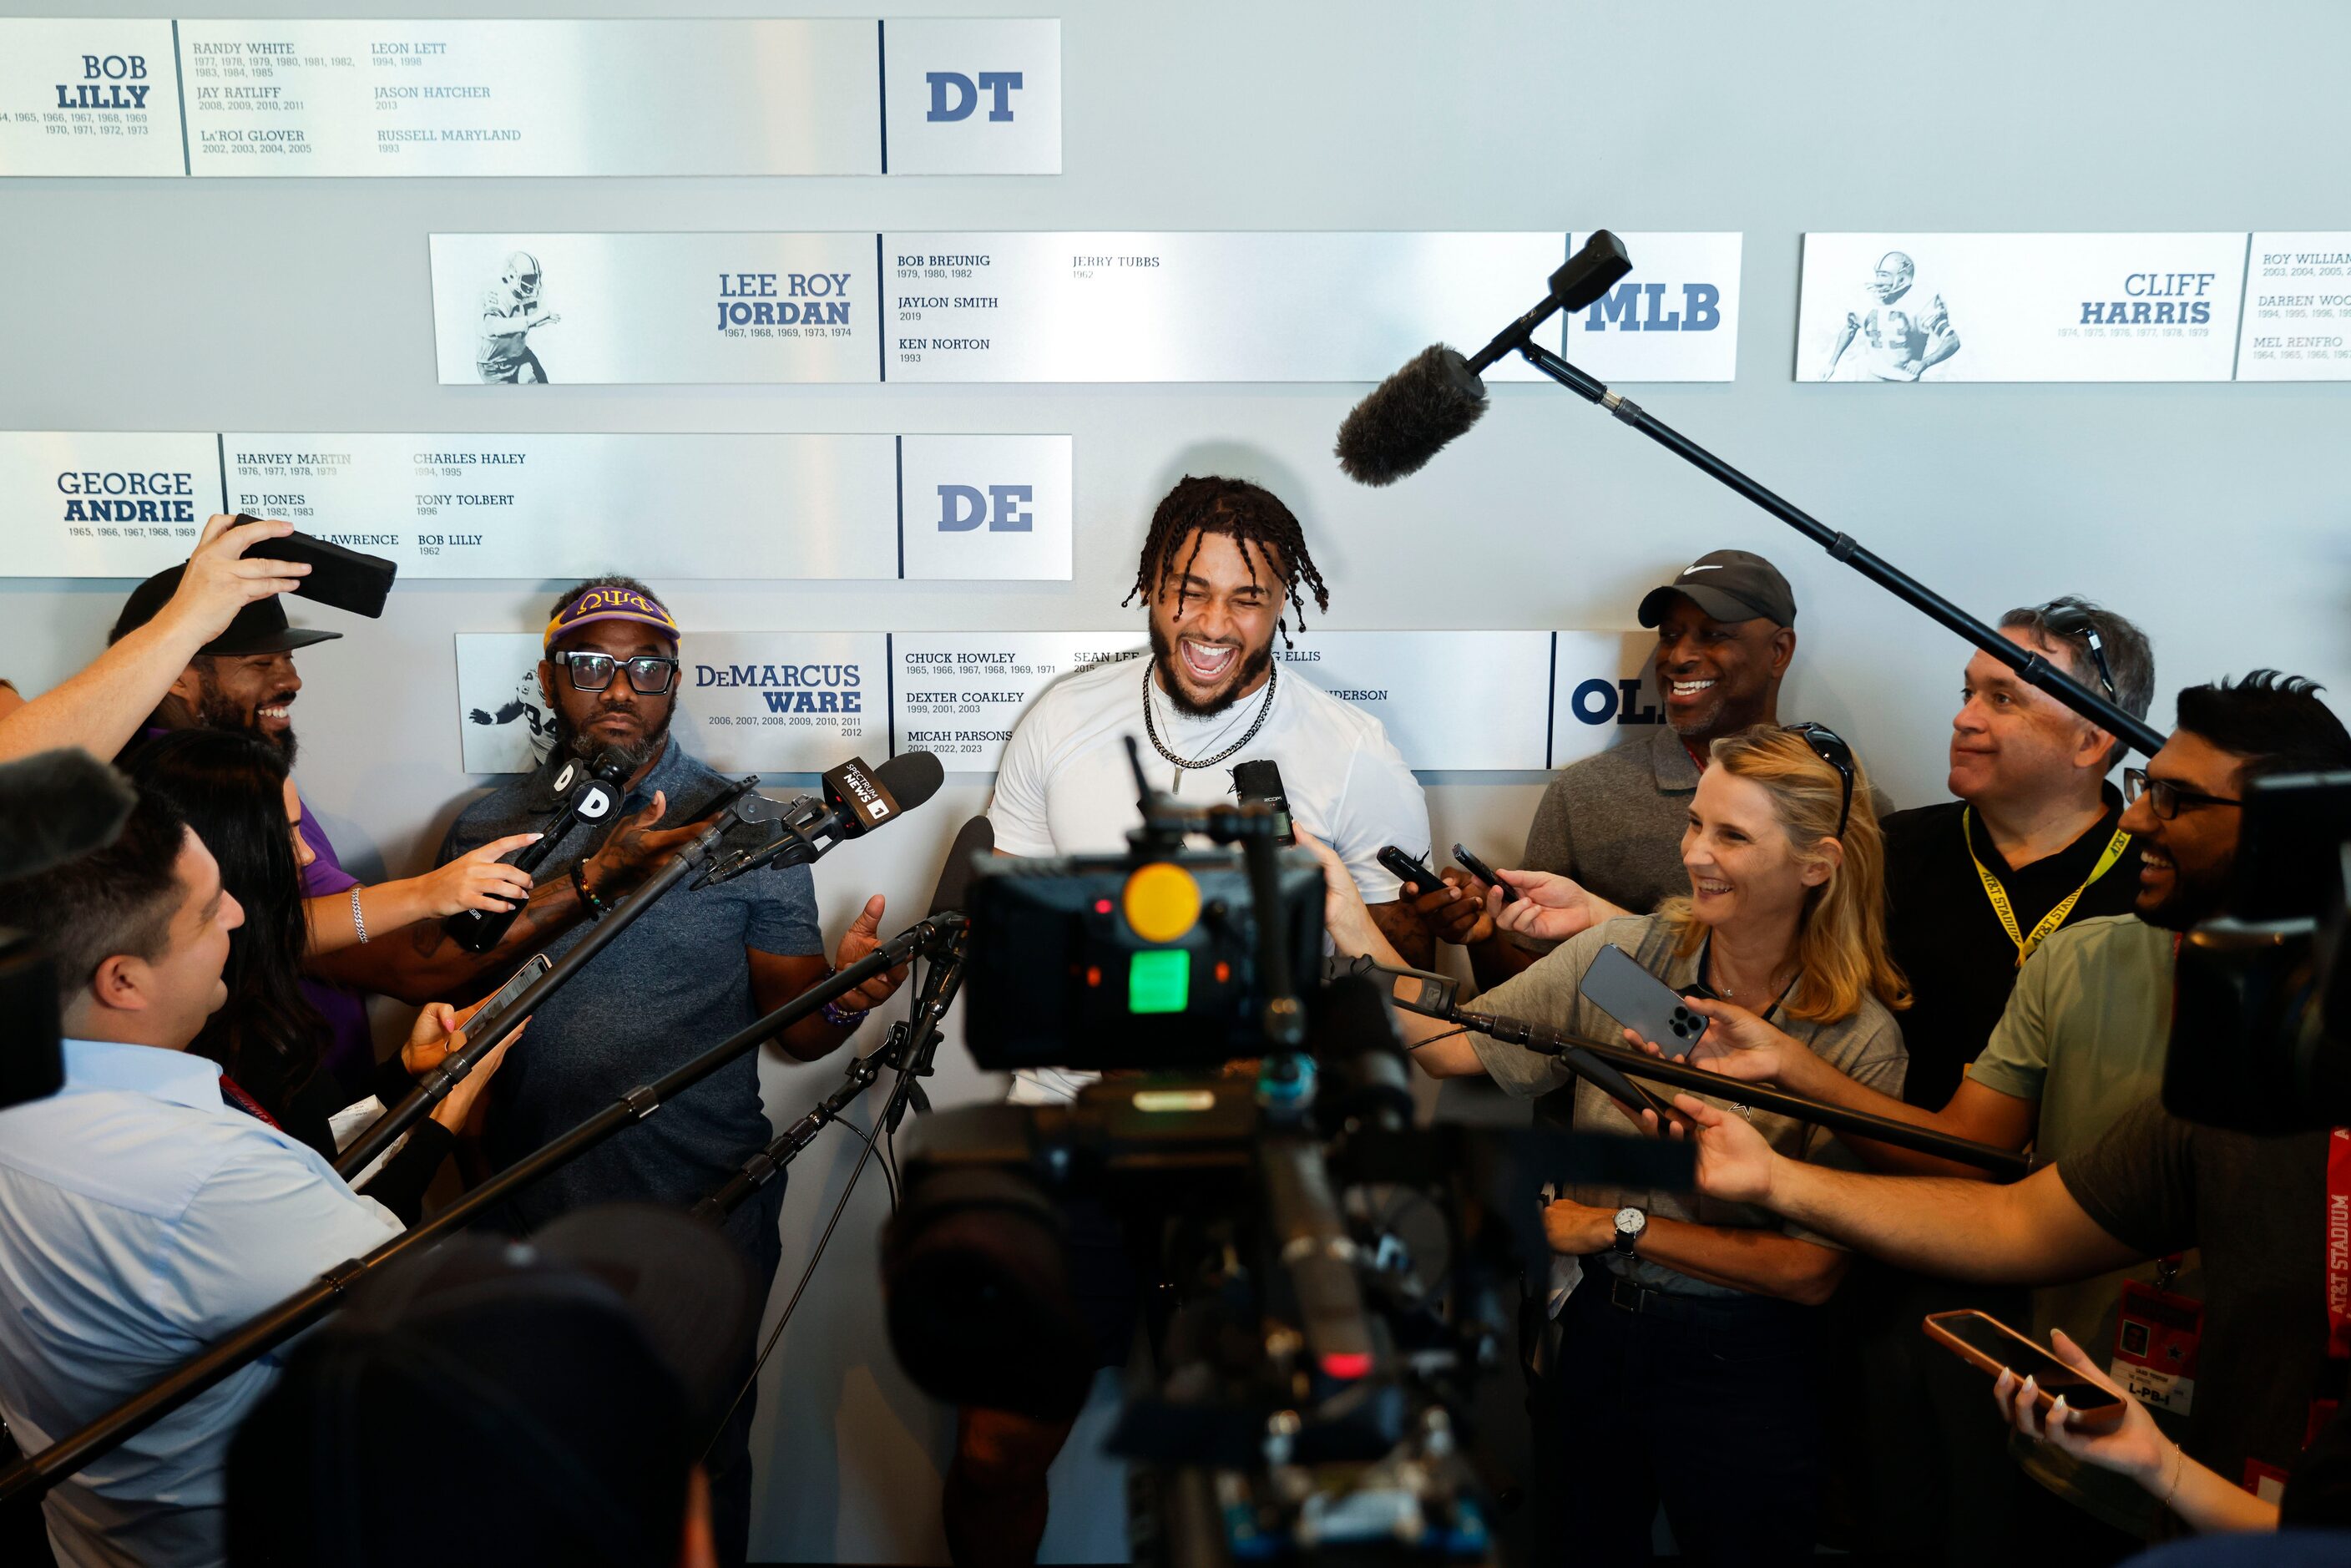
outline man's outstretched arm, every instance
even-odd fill
[[[1965,1178],[1869,1176],[1791,1160],[1772,1151],[1750,1124],[1687,1095],[1678,1095],[1675,1106],[1692,1121],[1698,1145],[1698,1185],[1709,1197],[1756,1204],[1871,1256],[1927,1274],[1991,1283],[2044,1284],[2084,1279],[2141,1260],[2144,1255],[2103,1229],[2075,1201],[2052,1166],[2004,1187]]]

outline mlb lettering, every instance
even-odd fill
[[[1621,331],[1712,331],[1720,325],[1720,287],[1709,283],[1683,283],[1680,310],[1665,308],[1666,283],[1625,283],[1598,299],[1583,313],[1586,331],[1604,331],[1613,320]]]

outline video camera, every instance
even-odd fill
[[[2175,1114],[2198,1123],[2265,1134],[2316,1130],[2351,1123],[2351,919],[2346,914],[2346,889],[2351,886],[2351,770],[2259,778],[2244,790],[2243,819],[2225,915],[2199,925],[2185,937],[2179,951],[2174,1015],[2162,1102]]]
[[[1465,1456],[1472,1385],[1512,1342],[1521,1268],[1547,1258],[1536,1192],[1546,1178],[1684,1190],[1691,1185],[1691,1150],[1661,1141],[1442,1125],[1415,1131],[1408,1071],[1385,990],[1355,975],[1322,981],[1322,873],[1310,853],[1280,848],[1281,814],[1258,802],[1184,806],[1142,784],[1144,822],[1128,854],[980,863],[970,889],[967,1037],[980,1066],[1109,1071],[1065,1106],[977,1105],[926,1117],[906,1158],[904,1197],[884,1237],[883,1265],[891,1340],[910,1378],[941,1401],[1065,1421],[1085,1400],[1097,1362],[1071,1290],[1068,1209],[1097,1204],[1117,1219],[1143,1279],[1144,1355],[1129,1357],[1128,1396],[1108,1448],[1130,1462],[1130,1537],[1138,1561],[1215,1563],[1265,1556],[1331,1558],[1367,1550],[1409,1561],[1485,1562],[1493,1552],[1489,1491]]]

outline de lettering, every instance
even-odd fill
[[[1015,115],[1008,104],[1008,92],[1022,89],[1022,72],[979,72],[975,78],[959,72],[934,71],[925,73],[930,90],[930,105],[925,117],[927,121],[961,121],[973,113],[982,92],[992,94],[992,105],[987,117],[989,121],[1002,122],[1014,120]],[[956,97],[952,103],[948,100],[951,91]]]
[[[937,530],[944,532],[965,532],[977,528],[985,520],[989,531],[1028,532],[1032,530],[1033,513],[1020,509],[1019,503],[1033,502],[1033,486],[1026,485],[993,485],[985,487],[958,485],[937,486],[941,512]]]
[[[147,67],[143,56],[99,55],[82,55],[82,79],[78,82],[56,84],[58,109],[141,110],[152,84],[146,83]]]

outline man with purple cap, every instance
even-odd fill
[[[486,1095],[486,1153],[501,1168],[798,996],[830,974],[809,867],[769,866],[717,884],[675,888],[648,909],[532,1015],[528,1056],[511,1059]],[[674,616],[644,583],[615,575],[573,585],[557,597],[545,630],[538,678],[554,722],[554,750],[542,765],[465,808],[443,845],[444,859],[547,823],[559,808],[553,779],[569,763],[618,773],[625,810],[681,821],[695,817],[731,780],[690,755],[670,730],[676,711],[680,632]],[[746,1055],[663,1104],[661,1113],[518,1191],[502,1216],[515,1228],[538,1228],[584,1206],[628,1199],[689,1206],[720,1186],[773,1135],[762,1105],[756,1054]],[[709,1450],[715,1533],[722,1561],[740,1561],[748,1533],[750,1396],[747,1394]],[[615,894],[596,855],[620,830],[585,821],[567,831],[536,869],[541,886],[573,892],[599,916]],[[774,1037],[789,1058],[811,1061],[837,1049],[904,978],[904,967],[852,992]],[[723,1226],[764,1291],[781,1260],[778,1220],[785,1183],[774,1179],[727,1217]],[[872,895],[833,953],[843,967],[874,949],[885,901]],[[559,960],[579,937],[568,931],[543,946]],[[748,1344],[739,1346],[741,1382],[751,1369]]]

